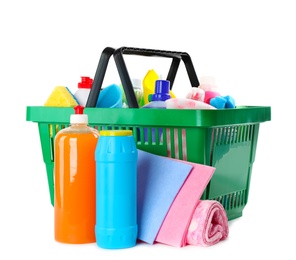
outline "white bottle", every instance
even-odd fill
[[[80,105],[84,107],[85,107],[87,102],[90,91],[92,86],[93,81],[94,80],[89,77],[81,76],[81,82],[78,83],[78,89],[74,94],[75,97],[79,104]]]
[[[143,91],[142,84],[141,80],[137,78],[133,78],[132,80],[133,88],[135,94],[139,107],[142,107],[143,105]]]

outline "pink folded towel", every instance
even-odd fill
[[[220,202],[213,200],[200,200],[197,205],[192,217],[188,230],[187,237],[187,244],[191,245],[200,246],[211,246],[217,243],[222,240],[225,240],[228,236],[229,231],[227,214],[224,208]]]

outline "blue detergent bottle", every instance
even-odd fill
[[[133,135],[131,130],[101,130],[95,153],[96,165],[96,223],[95,230],[96,242],[99,247],[107,249],[119,249],[132,247],[136,245],[138,231],[137,218],[137,167],[138,153]]]
[[[143,108],[166,108],[166,105],[165,100],[169,99],[171,98],[170,91],[170,81],[166,80],[156,80],[155,83],[155,89],[154,94],[153,94],[150,96],[151,98],[150,102],[143,106]]]
[[[145,108],[166,109],[166,104],[165,100],[169,99],[171,98],[170,91],[170,81],[166,80],[156,80],[155,83],[155,89],[154,94],[150,95],[149,100],[151,96],[151,100],[146,104],[141,108]],[[155,128],[147,129],[149,128],[144,128],[144,141],[146,142],[151,140],[151,142],[155,142],[157,139],[156,134],[160,137],[162,136],[162,130],[160,127],[158,130]],[[138,128],[138,136],[140,136],[140,133]]]

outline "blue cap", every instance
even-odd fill
[[[170,87],[170,81],[166,80],[156,80],[155,83],[155,92],[152,96],[151,101],[164,101],[171,98],[170,93],[169,95]]]

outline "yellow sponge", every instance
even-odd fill
[[[48,98],[44,105],[44,106],[63,107],[74,107],[79,104],[78,103],[73,95],[67,87],[63,86],[56,86]]]

